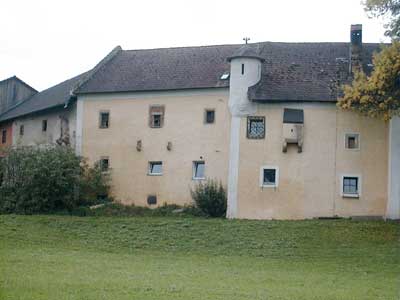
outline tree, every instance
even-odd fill
[[[364,4],[366,12],[372,17],[386,17],[389,19],[387,24],[385,26],[386,30],[385,35],[390,37],[394,39],[400,39],[400,0],[365,0]]]
[[[351,85],[345,85],[343,89],[344,95],[338,102],[338,106],[344,109],[354,110],[364,115],[372,117],[377,117],[387,121],[396,115],[400,115],[400,42],[393,42],[392,46],[384,46],[381,52],[374,54],[373,61],[374,69],[369,77],[363,72],[355,72],[353,81]]]
[[[338,106],[343,109],[352,110],[367,116],[381,118],[386,121],[390,120],[393,116],[400,115],[400,41],[398,41],[400,34],[400,0],[366,0],[364,3],[365,9],[370,15],[375,17],[384,16],[389,16],[389,22],[385,26],[387,30],[384,35],[390,36],[393,41],[391,46],[383,46],[381,53],[375,53],[373,57],[373,61],[374,69],[368,77],[362,70],[354,72],[354,78],[351,85],[345,85],[343,88],[344,96],[338,99]]]

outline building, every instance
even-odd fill
[[[99,161],[104,169],[113,175],[113,196],[122,203],[151,206],[166,203],[191,204],[190,189],[197,182],[209,177],[221,180],[228,188],[228,217],[259,219],[296,219],[339,216],[380,216],[400,219],[400,118],[394,118],[389,124],[379,120],[362,117],[353,112],[343,111],[336,107],[336,100],[340,92],[339,86],[351,79],[352,69],[363,68],[367,73],[373,68],[371,61],[372,53],[379,50],[379,44],[363,44],[361,26],[351,26],[351,43],[258,43],[246,45],[229,45],[124,51],[118,46],[106,58],[90,71],[34,96],[17,107],[0,116],[0,122],[12,122],[14,135],[13,144],[30,144],[57,141],[62,134],[62,125],[52,126],[59,134],[53,134],[51,139],[43,134],[44,120],[61,123],[61,115],[68,115],[69,144],[92,163]]]
[[[14,76],[1,81],[0,82],[0,115],[6,111],[19,104],[38,92],[33,88],[17,77]],[[0,128],[1,140],[0,147],[7,147],[12,145],[12,123],[6,122],[0,124]]]

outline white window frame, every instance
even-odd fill
[[[205,174],[205,161],[203,160],[199,160],[197,161],[193,161],[192,166],[192,179],[195,180],[204,180],[206,179]],[[196,164],[198,164],[199,163],[203,163],[204,165],[204,176],[202,177],[198,177],[194,176],[196,175]]]
[[[360,134],[356,132],[346,132],[344,135],[344,147],[346,150],[353,151],[359,151],[360,149],[360,143],[361,137],[360,139]],[[347,145],[347,138],[350,136],[357,136],[358,142],[358,147],[356,148],[348,148]]]
[[[362,189],[362,176],[359,174],[342,174],[341,176],[340,195],[344,198],[359,198],[361,197]],[[359,179],[357,180],[358,186],[357,185],[358,190],[358,193],[356,194],[352,194],[344,193],[344,178],[346,177],[350,177]]]
[[[275,166],[265,165],[260,168],[260,176],[259,181],[260,187],[265,188],[277,188],[279,185],[279,167]],[[275,170],[275,184],[264,184],[264,170],[266,169],[271,169]]]
[[[163,174],[163,162],[161,161],[149,161],[148,164],[148,175],[151,176],[162,176]],[[153,173],[152,170],[152,165],[156,165],[154,164],[161,164],[161,172],[159,173]]]

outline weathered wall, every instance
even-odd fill
[[[205,173],[206,177],[220,179],[226,185],[228,169],[228,151],[230,118],[228,110],[228,89],[216,89],[214,90],[194,90],[190,91],[135,93],[100,95],[83,95],[78,97],[78,116],[82,115],[82,124],[77,127],[82,128],[82,132],[77,131],[77,137],[82,137],[81,141],[77,141],[77,151],[89,159],[91,163],[98,161],[101,157],[108,156],[110,160],[110,165],[113,182],[113,194],[116,199],[127,204],[147,205],[147,195],[156,194],[158,198],[158,204],[171,203],[183,204],[191,202],[190,189],[194,182],[192,178],[192,162],[198,160],[204,160],[206,165]],[[156,104],[165,105],[165,119],[163,128],[150,128],[148,124],[149,112],[149,106]],[[163,161],[163,176],[148,176],[148,161]],[[99,129],[99,113],[102,109],[110,111],[110,127],[106,129]],[[204,109],[216,109],[215,124],[204,124]],[[136,148],[138,139],[142,141],[142,151],[138,152]],[[172,151],[168,151],[166,147],[168,142],[172,142]]]
[[[12,122],[5,122],[0,124],[0,156],[2,152],[2,150],[3,150],[11,146],[12,144]],[[6,130],[6,143],[2,143],[1,137],[2,139],[2,134],[3,130]]]
[[[75,147],[76,117],[76,104],[71,104],[67,109],[61,108],[52,109],[47,111],[18,118],[13,121],[13,145],[19,145],[24,146],[28,145],[51,144],[56,144],[60,140],[62,129],[64,136],[69,133],[69,142],[72,147]],[[47,132],[42,132],[42,121],[47,119]],[[20,126],[24,125],[24,135],[20,136]]]
[[[12,77],[6,80],[0,81],[0,114],[11,108],[11,107],[35,94],[37,92],[25,84],[15,77]]]
[[[388,148],[387,125],[380,121],[361,117],[353,113],[338,111],[334,104],[259,104],[256,115],[266,116],[266,134],[265,139],[257,140],[246,139],[246,118],[242,118],[241,131],[238,197],[238,218],[281,219],[295,219],[337,215],[341,216],[384,215],[387,201],[387,152]],[[282,152],[282,119],[284,107],[303,108],[305,117],[303,153],[297,153],[297,147],[289,146],[287,154]],[[360,174],[362,178],[362,194],[359,199],[341,198],[341,178],[342,174]],[[279,186],[275,188],[261,188],[259,183],[260,177],[260,167],[266,165],[279,167]],[[361,147],[360,151],[344,149],[344,133],[358,132],[360,136]]]

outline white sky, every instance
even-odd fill
[[[363,42],[380,42],[389,41],[383,37],[384,30],[381,20],[368,19],[359,0],[258,0],[213,0],[113,0],[109,1],[97,0],[93,1],[87,0],[0,0],[0,17],[0,80],[16,75],[37,89],[42,90],[87,70],[92,67],[117,45],[121,45],[123,49],[132,49],[241,43],[244,36],[249,36],[252,42],[269,41],[292,42],[348,42],[350,24],[363,23]]]

